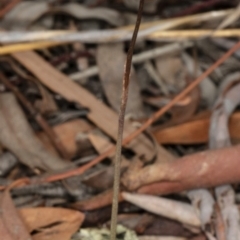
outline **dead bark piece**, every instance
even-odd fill
[[[60,208],[51,208],[43,207],[45,208],[38,207],[40,208],[25,208],[18,210],[19,213],[26,225],[29,232],[36,232],[32,235],[33,240],[64,240],[71,239],[72,235],[77,232],[82,223],[84,219],[84,214],[78,211],[71,210]]]
[[[8,190],[7,190],[3,193],[1,193],[0,198],[0,233],[1,239],[6,240],[30,240],[32,239],[28,232],[27,228],[24,223],[22,219],[18,213],[11,198]]]
[[[122,88],[122,78],[124,73],[124,69],[123,67],[125,63],[126,55],[123,51],[123,43],[116,43],[114,44],[103,44],[98,46],[97,51],[97,61],[99,68],[99,73],[103,88],[108,100],[110,104],[117,113],[120,107],[121,97],[120,99]],[[128,95],[129,100],[127,104],[126,114],[131,114],[135,118],[143,118],[145,114],[144,113],[143,106],[140,94],[140,88],[136,78],[136,75],[133,66],[132,66],[129,89],[129,97]]]
[[[3,146],[13,152],[18,158],[21,162],[33,169],[36,167],[46,171],[68,169],[71,165],[71,164],[50,154],[44,147],[34,134],[14,96],[15,95],[9,94],[0,94],[0,116],[1,114],[0,123],[0,141]]]
[[[125,192],[123,192],[122,195],[124,199],[125,200],[134,204],[142,208],[155,214],[169,218],[192,226],[199,227],[201,226],[200,218],[199,217],[192,206],[188,204],[168,199],[148,195],[140,194],[133,194]]]
[[[240,181],[240,170],[238,167],[239,163],[240,145],[237,146],[215,150],[206,151],[190,155],[183,157],[176,161],[162,164],[155,164],[143,168],[136,172],[123,175],[122,182],[127,188],[132,190],[148,184],[158,182],[151,191],[158,191],[158,193],[169,193],[175,191],[179,191],[204,187],[211,187],[229,183],[236,183]],[[143,188],[138,190],[142,192],[148,192],[148,185]]]
[[[57,136],[61,141],[66,150],[67,154],[71,157],[73,157],[78,153],[77,137],[79,133],[87,133],[94,128],[93,127],[90,123],[81,119],[76,119],[74,120],[68,121],[68,122],[57,125],[53,127],[53,130]],[[37,132],[37,135],[44,145],[50,152],[54,153],[56,152],[54,148],[46,134],[43,132]]]
[[[35,75],[39,80],[53,91],[61,95],[65,98],[70,101],[76,102],[85,107],[89,108],[90,112],[87,117],[110,136],[115,139],[117,135],[117,114],[102,103],[98,99],[83,88],[77,84],[73,82],[70,78],[61,73],[49,64],[37,54],[33,52],[29,51],[28,52],[16,53],[12,55],[13,57]],[[154,153],[152,144],[150,140],[143,135],[141,135],[133,140],[127,147],[131,148],[137,155],[142,156],[149,160],[153,158],[155,153]],[[135,130],[129,123],[125,123],[124,137],[128,135]]]

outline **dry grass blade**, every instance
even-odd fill
[[[118,214],[118,200],[120,180],[121,160],[122,143],[124,124],[124,119],[127,102],[128,96],[128,92],[132,62],[133,53],[141,21],[142,13],[143,12],[144,0],[141,0],[139,4],[138,16],[130,45],[125,66],[123,81],[122,91],[121,104],[119,116],[118,137],[117,136],[116,153],[114,167],[114,175],[113,198],[112,207],[111,226],[110,239],[115,240],[116,238],[117,212]]]

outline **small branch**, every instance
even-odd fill
[[[111,225],[110,240],[115,240],[116,238],[117,217],[118,211],[118,198],[119,194],[120,176],[120,170],[122,146],[122,142],[124,126],[124,119],[128,96],[128,91],[130,79],[130,74],[131,70],[133,53],[141,21],[142,13],[143,12],[144,0],[140,0],[138,14],[136,23],[132,38],[128,52],[125,67],[122,90],[121,104],[119,116],[118,134],[117,138],[116,151],[114,167],[114,176],[113,195],[112,206]]]

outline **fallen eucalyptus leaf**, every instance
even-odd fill
[[[125,200],[155,214],[163,216],[180,222],[186,224],[191,225],[196,227],[200,227],[201,225],[199,217],[194,209],[191,205],[184,203],[164,198],[141,194],[133,194],[125,192],[123,192],[122,195],[124,199]]]

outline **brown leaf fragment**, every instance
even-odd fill
[[[0,123],[0,141],[3,146],[13,152],[18,158],[21,162],[33,169],[37,167],[38,168],[48,171],[53,170],[57,170],[69,168],[71,164],[59,158],[52,155],[46,150],[42,144],[36,137],[34,133],[29,125],[23,112],[16,100],[13,94],[9,93],[0,95],[0,116],[1,114]]]
[[[175,93],[180,91],[185,87],[186,83],[186,74],[184,70],[183,62],[182,62],[180,57],[178,56],[169,56],[167,57],[157,57],[155,61],[157,69],[161,77],[164,81],[168,89],[168,92],[175,92]]]
[[[120,99],[122,88],[122,78],[124,70],[123,66],[125,63],[126,55],[123,51],[123,43],[116,43],[114,44],[103,44],[98,46],[97,51],[97,61],[99,68],[99,73],[102,85],[105,93],[110,104],[117,113],[120,106],[121,99]],[[140,118],[144,117],[144,113],[143,106],[140,94],[140,87],[137,81],[135,72],[133,66],[132,67],[130,78],[129,93],[129,100],[127,104],[126,114],[130,114],[135,118]]]
[[[156,139],[159,144],[197,144],[204,143],[208,142],[208,131],[210,124],[210,113],[206,113],[202,118],[190,120],[188,122],[174,126],[169,127],[164,129],[156,130],[153,133]],[[232,140],[236,142],[240,140],[240,113],[236,112],[232,114],[229,120],[229,126],[230,136]]]
[[[44,207],[44,208],[38,207],[40,208],[24,208],[18,210],[27,227],[29,232],[36,232],[32,234],[33,240],[70,240],[72,235],[77,232],[82,223],[84,219],[84,214],[78,211],[60,208],[48,208]]]
[[[53,127],[53,130],[57,136],[61,141],[67,152],[67,153],[70,157],[74,157],[77,154],[78,150],[77,138],[78,134],[82,133],[86,133],[90,131],[93,127],[93,126],[86,121],[85,121],[81,119],[77,119],[69,121],[68,122],[57,125]],[[54,153],[56,152],[54,148],[46,134],[43,132],[37,132],[37,134],[38,138],[42,141],[44,145],[50,152]]]
[[[164,124],[163,124],[158,127],[156,127],[154,131],[158,131],[159,129],[163,129],[169,127],[174,126],[177,124],[184,123],[193,117],[199,105],[200,95],[200,90],[199,88],[195,88],[191,93],[174,106],[172,108],[169,112],[171,115],[171,119]],[[160,99],[162,98],[158,99],[163,103],[157,107],[162,107],[166,105],[166,103],[170,102],[170,99]],[[154,101],[154,98],[149,98],[147,102],[151,104],[149,101]]]
[[[6,240],[30,240],[32,239],[27,230],[27,228],[23,222],[21,217],[18,213],[11,198],[10,194],[8,190],[6,190],[6,191],[0,194],[0,233],[1,239]]]
[[[41,94],[42,99],[36,101],[34,105],[37,110],[42,114],[46,114],[48,113],[55,112],[59,109],[58,108],[54,100],[52,95],[50,94],[48,90],[43,87],[42,85],[38,84],[39,90]]]
[[[112,200],[112,196],[113,192],[111,188],[110,190],[105,191],[89,199],[77,202],[71,205],[71,207],[84,211],[89,210],[89,211],[92,210],[107,206],[111,204]],[[123,199],[120,193],[119,197],[119,201],[122,201]]]

